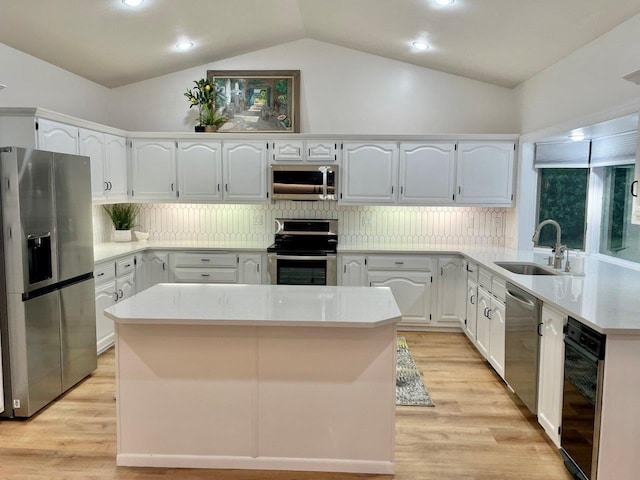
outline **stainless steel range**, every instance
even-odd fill
[[[337,219],[275,219],[275,243],[268,247],[268,273],[271,284],[288,285],[337,285],[337,258],[338,228]]]

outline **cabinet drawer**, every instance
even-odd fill
[[[115,265],[112,261],[107,263],[101,264],[95,266],[94,271],[95,284],[97,285],[102,284],[115,279]]]
[[[368,256],[368,270],[411,270],[432,271],[432,262],[431,257],[402,255],[403,256],[378,255],[374,256]]]
[[[134,257],[132,256],[117,261],[115,267],[116,265],[116,276],[121,276],[135,270],[135,266]]]
[[[489,271],[482,268],[479,268],[478,277],[478,281],[479,285],[483,287],[485,289],[490,292],[492,287],[491,282],[492,284],[492,276],[490,272]]]
[[[495,297],[503,302],[507,301],[506,300],[506,284],[505,280],[500,277],[493,276],[491,286],[491,292]]]
[[[176,268],[174,271],[174,278],[175,282],[192,283],[237,283],[237,268]]]
[[[466,266],[467,275],[467,279],[477,283],[478,281],[478,274],[479,268],[477,264],[472,262],[467,262],[467,268]]]
[[[236,254],[228,253],[223,253],[195,252],[193,253],[178,253],[174,255],[175,262],[173,266],[177,267],[237,267],[237,258]]]

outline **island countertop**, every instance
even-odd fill
[[[179,284],[159,284],[105,310],[105,315],[119,323],[204,325],[265,326],[283,326],[372,328],[399,322],[401,314],[390,289],[386,287],[288,286],[280,285]]]

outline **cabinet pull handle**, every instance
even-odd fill
[[[166,271],[166,263],[164,262],[163,261],[162,266],[163,271]]]
[[[116,292],[114,292],[115,297],[114,301],[117,302],[119,299],[119,294],[116,290]]]
[[[394,186],[391,186],[391,194],[395,193],[394,192]]]
[[[228,184],[225,184],[225,191],[228,192]]]
[[[124,265],[125,268],[128,268],[132,265],[129,263]]]
[[[108,182],[105,181],[104,184],[104,189],[105,191],[109,190],[108,186]]]
[[[174,183],[171,183],[171,190],[173,193],[174,189]]]
[[[119,294],[119,299],[122,299],[124,294],[123,290],[121,289],[118,290]]]
[[[220,185],[218,182],[217,187],[217,191],[220,192]]]
[[[475,303],[474,301],[475,295],[472,294],[470,298],[470,304],[474,305]]]
[[[461,194],[461,186],[459,186],[458,189],[458,193]]]
[[[637,191],[638,190],[634,191],[634,187],[637,186],[638,182],[638,180],[634,180],[631,185],[630,190],[630,192],[633,197],[637,197],[638,196]]]
[[[396,261],[395,264],[398,265],[404,265],[404,262],[402,261]]]
[[[104,274],[106,273],[102,272],[98,274],[97,277],[100,277],[106,275]]]
[[[109,181],[108,183],[109,185],[109,189],[111,192],[112,188],[112,182]]]
[[[201,261],[204,262],[210,262],[210,259],[206,258],[201,258]]]
[[[208,277],[211,275],[209,274],[201,274],[201,277]]]
[[[260,270],[260,264],[257,264],[257,271],[259,274]]]
[[[487,309],[487,318],[491,320],[492,319],[491,314],[492,310],[488,308]]]
[[[443,267],[441,267],[441,276],[445,275],[444,274]]]
[[[537,326],[537,332],[540,337],[544,336],[543,335],[541,331],[541,328],[540,327],[544,324],[541,322],[539,322]]]
[[[486,306],[484,309],[484,313],[483,313],[486,318],[488,318],[487,313],[488,308]]]

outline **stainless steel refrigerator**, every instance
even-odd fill
[[[93,244],[90,177],[90,161],[88,157],[12,147],[0,148],[0,195],[2,223],[2,240],[0,244],[0,333],[2,337],[2,359],[5,417],[29,417],[95,370],[97,366],[93,266]]]

